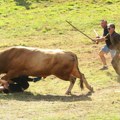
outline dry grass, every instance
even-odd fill
[[[78,55],[79,63],[79,68],[85,75],[90,84],[94,87],[95,93],[90,94],[87,89],[81,92],[77,81],[73,89],[73,96],[68,96],[64,95],[65,92],[69,84],[69,82],[59,80],[59,79],[53,76],[46,78],[46,79],[36,83],[30,83],[30,87],[26,92],[6,95],[4,94],[0,94],[0,104],[1,108],[0,113],[0,119],[3,120],[94,120],[98,119],[103,120],[120,120],[120,96],[119,85],[120,81],[112,67],[110,63],[110,56],[108,55],[107,57],[109,65],[109,70],[105,71],[100,71],[98,67],[101,67],[101,63],[97,54],[98,54],[99,48],[103,45],[101,44],[97,45],[90,42],[86,44],[87,43],[79,43],[79,34],[73,33],[62,36],[54,36],[48,37],[50,36],[31,37],[23,40],[30,44],[31,40],[35,40],[34,47],[39,40],[44,41],[38,45],[43,47],[41,48],[49,48],[53,49],[58,47],[66,50],[70,50],[74,52]],[[66,47],[65,43],[66,43],[71,47]],[[72,39],[71,34],[73,34]]]

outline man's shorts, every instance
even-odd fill
[[[112,58],[115,56],[116,52],[115,50],[112,50],[107,47],[107,45],[104,45],[101,50],[102,51],[106,53],[106,54],[110,52]]]

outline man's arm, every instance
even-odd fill
[[[105,37],[102,37],[98,38],[93,39],[97,42],[102,42],[106,40],[106,38]]]

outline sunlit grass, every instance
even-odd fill
[[[65,22],[65,20],[69,20],[70,21],[81,30],[87,33],[87,34],[91,34],[91,31],[93,31],[93,28],[97,28],[99,32],[100,27],[98,27],[99,21],[102,19],[106,19],[110,22],[114,22],[118,25],[119,25],[118,21],[120,17],[119,16],[119,12],[116,12],[120,9],[119,5],[120,3],[118,2],[114,4],[107,4],[107,2],[94,2],[90,4],[92,2],[80,1],[75,0],[77,1],[56,2],[46,1],[34,2],[30,1],[30,9],[26,9],[24,4],[20,6],[21,5],[16,6],[16,3],[20,3],[18,2],[13,2],[9,0],[9,4],[5,4],[5,2],[4,1],[2,5],[1,3],[0,12],[0,17],[1,15],[0,24],[0,28],[1,26],[0,33],[0,37],[3,38],[10,38],[8,39],[23,37],[36,36],[42,34],[56,34],[60,35],[62,34],[66,34],[67,31],[71,31],[72,28]],[[25,4],[29,3],[27,0]]]

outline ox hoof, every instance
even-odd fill
[[[68,91],[64,94],[69,95],[71,95],[71,93],[72,92]]]
[[[90,92],[94,92],[93,86],[92,88],[90,85],[90,90],[89,88]]]

